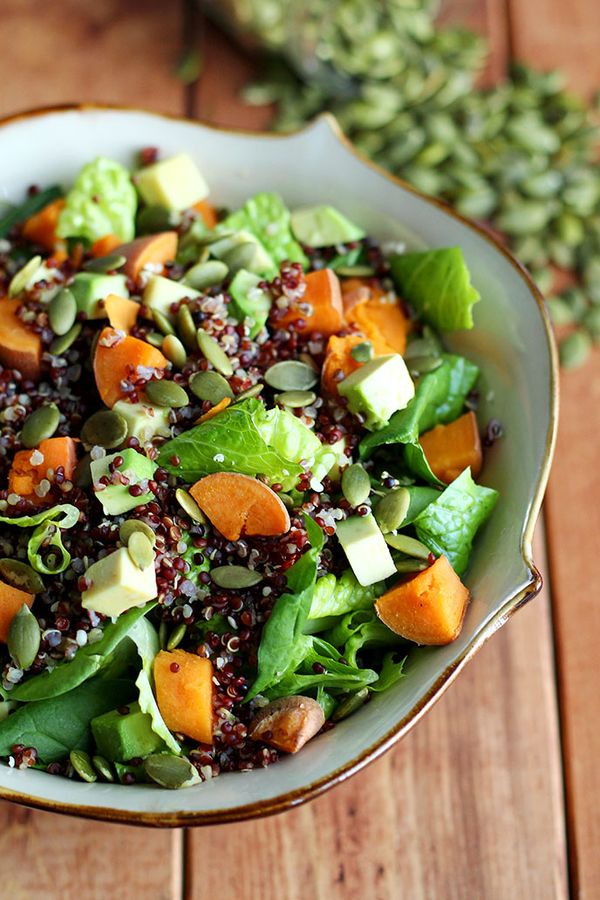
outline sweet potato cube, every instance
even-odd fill
[[[162,717],[170,730],[206,744],[212,743],[213,727],[213,668],[210,660],[189,652],[177,649],[172,651],[159,651],[154,662],[154,673],[157,701]]]
[[[481,470],[483,457],[477,422],[474,412],[469,411],[448,425],[439,425],[422,435],[419,439],[427,460],[434,474],[448,485],[466,468],[470,467],[473,478],[477,478]]]
[[[0,581],[0,642],[6,643],[11,622],[24,604],[31,608],[34,600],[34,596],[24,591]]]

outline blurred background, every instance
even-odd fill
[[[600,498],[596,461],[600,432],[600,355],[593,345],[600,339],[600,170],[599,166],[600,6],[597,0],[373,0],[130,0],[45,0],[2,0],[0,7],[0,116],[39,105],[92,101],[138,106],[244,129],[294,129],[322,111],[330,111],[360,151],[426,193],[441,198],[497,233],[529,268],[545,294],[560,339],[562,407],[557,455],[534,550],[546,578],[545,592],[487,645],[441,702],[398,747],[354,779],[310,805],[266,821],[199,830],[163,832],[80,822],[0,803],[0,874],[7,897],[88,897],[221,898],[499,898],[598,897],[600,869],[596,848],[600,835],[600,724],[596,662],[600,615],[596,567]]]

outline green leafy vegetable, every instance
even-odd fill
[[[384,656],[379,676],[377,681],[369,686],[370,691],[381,692],[386,690],[398,682],[404,676],[404,666],[406,661],[406,657],[396,661],[396,653],[390,652]]]
[[[120,164],[104,157],[99,157],[82,168],[73,186],[66,196],[66,204],[60,215],[57,230],[58,236],[64,238],[84,238],[92,243],[107,234],[113,234],[125,241],[131,241],[135,235],[135,217],[137,205],[137,195],[131,180],[130,173]]]
[[[34,527],[43,523],[48,520],[52,520],[58,527],[66,529],[72,527],[78,522],[80,513],[77,507],[71,504],[59,504],[30,516],[8,517],[0,516],[0,523],[15,525],[19,527]]]
[[[495,490],[476,484],[471,477],[470,470],[466,469],[431,503],[414,519],[414,525],[418,539],[437,555],[445,554],[458,575],[462,575],[467,567],[473,539],[478,529],[489,516],[499,496]]]
[[[408,489],[410,496],[410,503],[404,520],[401,527],[404,528],[413,522],[413,521],[429,504],[433,502],[440,496],[441,492],[432,487],[420,486],[409,486]]]
[[[96,678],[60,695],[30,703],[17,709],[0,723],[0,756],[9,756],[15,743],[36,748],[41,762],[47,763],[64,758],[72,749],[92,750],[90,723],[93,718],[131,701],[135,695],[135,688],[132,682],[123,680],[108,680]]]
[[[377,681],[378,675],[373,669],[360,668],[347,662],[341,662],[342,656],[331,644],[317,637],[305,638],[307,642],[306,650],[301,660],[294,670],[287,673],[263,692],[270,699],[297,694],[303,694],[314,689],[322,688],[328,692],[347,693],[356,691]],[[315,671],[315,664],[324,667],[325,671]]]
[[[375,600],[385,589],[375,584],[364,588],[359,584],[351,570],[347,570],[338,579],[331,573],[321,577],[317,580],[313,594],[308,619],[313,620],[333,616],[339,616],[354,610],[372,608]]]
[[[290,213],[277,193],[261,192],[247,200],[243,207],[231,214],[221,223],[223,228],[229,231],[250,231],[264,247],[278,266],[284,261],[299,262],[305,268],[309,263],[302,249],[293,236],[290,227]]]
[[[337,704],[336,700],[332,695],[328,693],[322,685],[319,685],[316,694],[316,700],[321,705],[326,720],[328,720],[333,712]]]
[[[86,645],[78,650],[73,659],[60,663],[51,671],[45,671],[21,683],[11,691],[11,699],[23,702],[31,702],[56,697],[68,692],[97,674],[104,666],[112,662],[112,653],[123,639],[128,636],[136,622],[145,615],[156,605],[154,601],[141,608],[135,607],[122,614],[115,622],[106,625],[102,638],[97,642]]]
[[[404,639],[394,633],[383,623],[378,618],[374,608],[368,609],[357,609],[344,616],[340,623],[324,635],[328,642],[337,647],[342,648],[342,656],[352,665],[357,665],[357,653],[365,647],[376,646],[382,647],[393,646],[406,643]]]
[[[37,527],[29,539],[27,553],[30,564],[35,571],[44,574],[56,574],[66,570],[71,560],[71,556],[63,545],[60,530],[73,527],[79,520],[79,510],[73,504],[60,504],[31,516],[9,517],[0,517],[0,522],[15,525],[19,527]],[[54,548],[55,561],[51,563],[51,557],[48,553],[44,558],[40,552],[41,547],[46,548],[51,546]]]
[[[286,461],[296,464],[302,459],[310,463],[321,450],[323,446],[312,430],[288,410],[276,407],[267,411],[264,406],[255,419],[256,426],[261,436],[271,449],[278,453]]]
[[[143,617],[136,621],[128,636],[136,645],[142,662],[142,666],[135,683],[139,693],[139,703],[141,711],[150,716],[152,729],[164,742],[173,753],[180,754],[182,749],[164,722],[153,692],[153,662],[160,649],[158,634],[147,618]]]
[[[63,196],[60,186],[54,185],[43,190],[26,198],[24,202],[16,206],[10,208],[4,214],[0,216],[0,238],[5,237],[17,223],[23,222],[30,217],[40,211],[51,202]]]
[[[402,297],[412,305],[421,318],[440,331],[450,331],[460,329],[469,329],[473,327],[472,306],[481,299],[478,291],[471,285],[469,272],[460,247],[454,247],[415,253],[394,255],[390,260],[392,277]]]

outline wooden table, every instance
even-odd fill
[[[556,458],[535,553],[547,576],[543,595],[517,615],[483,650],[430,714],[400,745],[364,772],[312,804],[266,821],[191,831],[156,831],[83,822],[0,803],[0,895],[20,900],[41,896],[48,898],[200,898],[288,900],[303,898],[419,898],[515,900],[600,896],[600,706],[597,663],[600,610],[596,572],[600,526],[600,483],[596,471],[600,433],[600,353],[588,368],[562,377],[562,416]],[[234,96],[251,66],[220,36],[200,22],[190,2],[95,0],[4,0],[0,7],[0,115],[32,105],[88,100],[123,103],[196,116],[217,123],[262,127],[266,115],[244,107]],[[451,0],[448,15],[466,20],[487,34],[494,48],[488,77],[501,77],[510,54],[543,67],[562,65],[576,88],[588,93],[600,86],[600,3],[590,0]],[[206,66],[199,83],[185,89],[172,73],[181,49],[196,42],[201,46]]]

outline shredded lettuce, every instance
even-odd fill
[[[228,231],[248,231],[255,236],[278,266],[284,261],[299,262],[305,268],[308,264],[308,260],[300,246],[293,236],[290,227],[290,213],[279,196],[275,193],[261,192],[247,200],[243,207],[229,215],[221,224],[222,228]]]
[[[131,241],[135,235],[135,217],[137,205],[137,195],[129,173],[121,164],[104,157],[99,157],[81,169],[71,190],[67,193],[65,206],[60,215],[57,228],[57,235],[62,238],[83,238],[92,243],[107,234],[113,234],[125,241]]]

